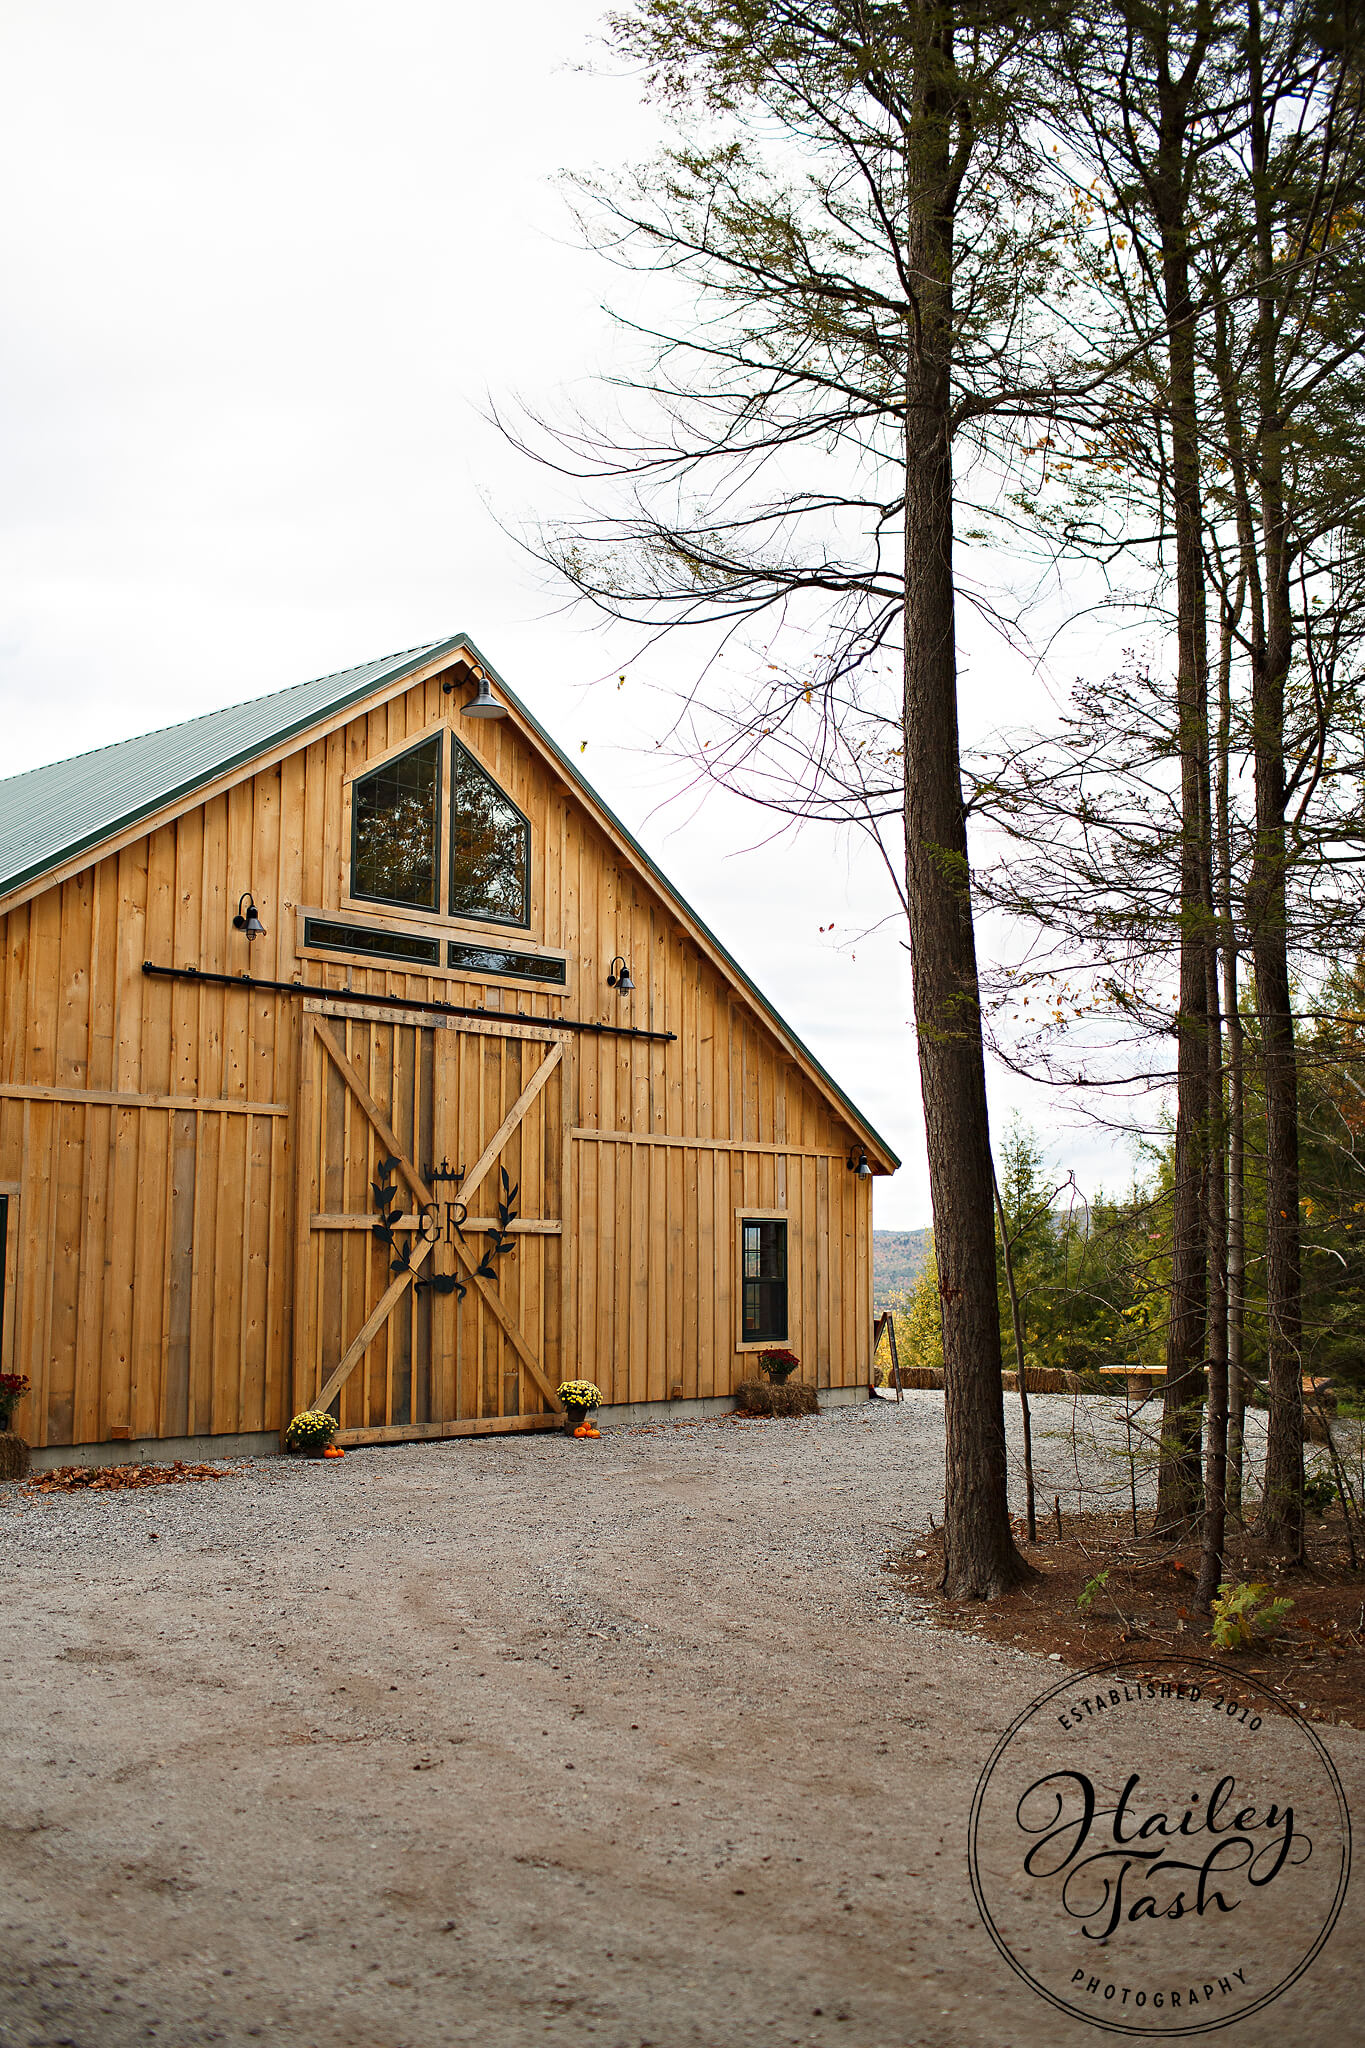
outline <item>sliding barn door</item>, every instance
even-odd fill
[[[302,1148],[297,1186],[294,1408],[324,1407],[339,1415],[343,1443],[551,1425],[555,1421],[564,1323],[563,1215],[567,1036],[527,1024],[435,1019],[425,1014],[308,1002],[302,1019],[298,1128]]]

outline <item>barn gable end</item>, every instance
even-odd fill
[[[782,1220],[790,1342],[810,1379],[830,1388],[866,1382],[871,1319],[870,1188],[847,1164],[861,1150],[878,1172],[896,1160],[512,695],[505,719],[463,718],[479,653],[461,637],[182,728],[75,762],[0,784],[0,1196],[6,1204],[3,1366],[35,1381],[19,1420],[34,1444],[94,1444],[274,1433],[346,1366],[339,1413],[351,1439],[549,1425],[560,1377],[589,1376],[613,1404],[725,1396],[753,1364],[742,1343],[739,1229],[744,1218]],[[447,784],[465,749],[529,822],[529,898],[513,922],[381,903],[354,893],[352,834],[358,776],[434,740]],[[375,1174],[397,1157],[390,1243],[375,1238]],[[439,1173],[472,1169],[495,1139],[499,1146],[467,1204]],[[266,928],[251,944],[232,921],[248,893]],[[613,958],[626,960],[636,987],[624,1000],[605,980]],[[422,963],[351,950],[378,943],[424,953]]]

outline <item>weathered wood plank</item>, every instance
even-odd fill
[[[779,1144],[766,1145],[741,1139],[710,1138],[645,1131],[575,1126],[570,1135],[576,1140],[646,1146],[653,1145],[724,1152],[734,1152],[756,1156],[765,1154],[818,1159],[844,1159],[847,1147],[808,1148]]]
[[[190,1111],[207,1114],[234,1114],[254,1116],[287,1116],[291,1113],[287,1103],[168,1094],[152,1094],[129,1091],[48,1087],[14,1083],[0,1083],[0,1099],[10,1099],[96,1105],[115,1108]]]
[[[376,1219],[373,1212],[366,1214],[332,1213],[318,1212],[309,1218],[313,1230],[357,1230],[373,1231]],[[560,1219],[516,1217],[506,1227],[510,1234],[557,1236],[563,1232],[564,1226]],[[491,1216],[467,1216],[462,1226],[467,1232],[491,1229],[498,1219]],[[397,1219],[395,1229],[414,1230],[421,1227],[422,1218],[416,1211],[406,1213]]]
[[[511,1416],[471,1417],[409,1425],[339,1430],[334,1440],[342,1448],[378,1443],[440,1440],[460,1437],[534,1431],[562,1430],[564,1426],[562,1413],[539,1413]]]
[[[569,1035],[533,1018],[524,1018],[513,1012],[507,1021],[484,1018],[451,1017],[420,1008],[398,1009],[357,1002],[329,1002],[325,997],[305,998],[302,1008],[319,1015],[383,1024],[402,1024],[432,1030],[451,1030],[494,1038],[528,1039],[546,1043],[562,1043]]]

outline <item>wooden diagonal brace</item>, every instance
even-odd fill
[[[317,1036],[359,1103],[423,1207],[430,1205],[435,1198],[412,1162],[408,1160],[398,1139],[382,1110],[374,1099],[361,1072],[348,1057],[329,1025],[320,1017],[314,1017],[314,1028]]]
[[[460,1200],[468,1207],[470,1195],[497,1158],[507,1141],[562,1059],[564,1048],[563,1040],[547,1050],[546,1055],[474,1165],[461,1180],[459,1191]]]
[[[553,1411],[562,1412],[558,1397],[504,1306],[497,1292],[477,1271],[477,1259],[457,1238],[451,1241],[457,1258],[464,1267],[468,1278]]]
[[[409,1265],[399,1272],[364,1323],[317,1397],[314,1406],[320,1411],[325,1411],[347,1380],[407,1289],[431,1247],[431,1240],[421,1239],[413,1249]]]

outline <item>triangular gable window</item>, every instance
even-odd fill
[[[530,826],[525,816],[457,739],[452,739],[450,915],[528,927],[530,920]]]

